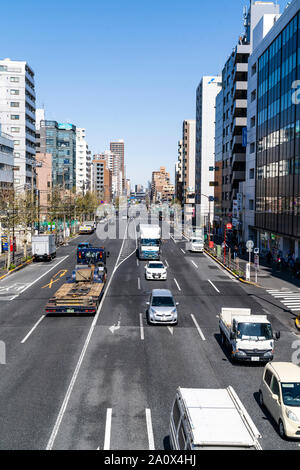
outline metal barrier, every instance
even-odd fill
[[[215,245],[211,249],[206,243],[205,250],[210,254],[229,269],[235,274],[240,277],[245,279],[246,277],[245,262],[241,262],[240,258],[232,259],[232,253],[230,248],[227,249],[225,259],[224,258],[224,250],[221,245]]]

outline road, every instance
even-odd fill
[[[168,449],[169,419],[173,399],[177,386],[211,388],[233,386],[263,436],[261,444],[264,449],[299,449],[295,441],[282,441],[270,417],[258,404],[258,391],[263,369],[261,365],[234,365],[220,344],[218,316],[222,307],[250,307],[253,313],[268,313],[274,329],[281,331],[281,339],[276,345],[275,360],[290,361],[293,352],[291,345],[298,338],[292,330],[292,320],[276,300],[265,291],[238,283],[205,255],[189,254],[183,241],[166,240],[163,244],[162,259],[168,264],[168,279],[164,282],[145,281],[144,263],[136,259],[135,220],[129,223],[130,239],[123,238],[124,228],[120,239],[104,241],[111,255],[108,261],[109,278],[105,296],[95,317],[44,317],[44,305],[70,273],[75,265],[76,244],[88,237],[80,237],[68,246],[59,249],[57,258],[50,263],[34,264],[0,282],[0,339],[6,343],[7,365],[0,365],[0,449],[106,449],[117,450],[140,449]],[[173,328],[148,326],[145,317],[146,305],[151,289],[159,286],[171,289],[179,305],[179,325]],[[94,234],[90,241],[96,245],[99,241]]]

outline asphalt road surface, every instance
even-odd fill
[[[276,344],[275,360],[291,361],[293,352],[292,345],[298,338],[293,329],[293,318],[273,297],[261,289],[245,286],[233,279],[204,254],[188,254],[184,241],[165,240],[162,247],[162,259],[168,266],[168,281],[146,282],[144,272],[145,262],[138,261],[136,255],[136,221],[129,221],[130,238],[124,237],[126,220],[123,225],[119,239],[100,241],[97,235],[79,237],[68,246],[59,249],[55,260],[50,263],[34,264],[0,282],[0,339],[6,345],[6,364],[0,366],[0,449],[104,449],[119,450],[142,449],[169,449],[169,420],[172,403],[177,387],[218,388],[233,386],[262,435],[261,446],[265,449],[298,449],[298,442],[282,440],[272,419],[258,404],[258,391],[263,369],[263,365],[241,365],[232,363],[228,354],[220,344],[218,317],[222,307],[250,307],[253,313],[267,313],[275,331],[281,330],[281,338]],[[104,244],[111,255],[108,260],[108,281],[104,297],[95,317],[46,317],[44,309],[47,301],[71,273],[76,263],[76,244],[88,238],[95,246]],[[179,324],[173,328],[147,325],[145,313],[147,301],[152,288],[170,288],[179,304]]]

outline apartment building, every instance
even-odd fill
[[[77,128],[76,131],[76,191],[85,194],[85,192],[91,189],[91,165],[92,161],[91,152],[88,145],[86,138],[86,130],[82,128]]]
[[[151,194],[151,198],[152,202],[164,201],[163,200],[166,196],[165,194],[166,188],[169,192],[170,178],[170,174],[167,172],[165,167],[160,167],[160,169],[161,170],[152,172]]]
[[[183,204],[195,204],[195,169],[196,137],[196,120],[186,120],[183,122],[182,133],[182,141],[183,145],[182,150],[182,198]]]
[[[110,142],[110,149],[111,153],[118,156],[119,157],[120,167],[121,176],[119,176],[121,183],[121,190],[120,195],[121,193],[122,195],[125,190],[125,181],[126,177],[125,172],[125,145],[124,140],[120,140],[116,141]]]
[[[0,121],[3,133],[13,136],[14,144],[14,166],[15,164],[14,178],[15,184],[19,187],[35,184],[35,147],[36,143],[35,130],[35,113],[36,105],[34,71],[26,61],[15,61],[8,59],[0,60]]]
[[[100,199],[107,203],[111,202],[112,196],[112,173],[109,169],[108,162],[105,158],[101,158],[100,155],[95,155],[92,164],[93,169],[92,170],[92,189],[97,195]]]
[[[182,204],[183,202],[183,142],[181,139],[178,143],[178,160],[175,165],[175,197],[178,202]]]
[[[245,15],[244,20],[245,32],[239,39],[237,44],[232,51],[222,71],[223,103],[223,131],[222,162],[222,225],[231,221],[238,238],[242,237],[243,229],[240,218],[233,213],[234,209],[237,205],[239,196],[239,184],[245,181],[247,134],[247,101],[248,79],[248,60],[252,50],[253,30],[260,20],[265,14],[279,14],[279,6],[272,2],[256,1],[251,1],[250,7]]]
[[[119,154],[115,154],[110,151],[105,151],[102,153],[94,155],[94,159],[106,160],[108,169],[111,171],[112,183],[112,193],[114,197],[120,197],[122,194],[122,162],[121,158]]]
[[[214,170],[214,183],[215,181],[214,190],[214,224],[216,229],[221,229],[222,211],[222,159],[223,137],[223,93],[222,88],[216,97],[215,116],[215,147]]]
[[[215,128],[216,116],[215,109],[216,98],[222,87],[222,80],[220,76],[203,76],[197,89],[196,100],[196,146],[195,169],[195,203],[200,206],[202,216],[208,215],[210,208],[211,219],[211,223],[213,222],[214,206],[213,197],[214,199],[214,180],[215,174],[214,170],[215,162]]]
[[[40,217],[41,221],[47,220],[47,216],[49,209],[51,205],[52,191],[52,155],[50,154],[36,153],[36,185],[38,192],[38,201]]]

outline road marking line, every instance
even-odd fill
[[[139,260],[137,258],[137,265],[139,268]]]
[[[91,339],[93,333],[101,312],[104,301],[109,290],[110,285],[113,279],[115,273],[120,265],[118,265],[125,243],[127,230],[125,230],[124,237],[115,266],[113,270],[107,286],[102,297],[98,310],[95,316],[91,326],[82,350],[75,369],[68,388],[59,412],[54,426],[47,445],[46,450],[52,450],[59,429],[71,395],[78,375],[84,358]]]
[[[168,330],[169,330],[172,336],[173,336],[173,327],[169,327],[168,325]]]
[[[143,315],[144,314],[140,313],[140,332],[141,340],[144,341],[144,332],[143,319]]]
[[[39,277],[31,283],[24,288],[24,289],[20,291],[20,294],[24,293],[24,292],[41,279],[54,269],[65,260],[70,256],[68,255],[64,257],[57,263],[46,272]]]
[[[220,292],[217,287],[213,284],[211,280],[208,280],[208,281],[217,292],[220,293]]]
[[[182,253],[185,254],[187,253],[181,248]]]
[[[181,289],[176,279],[174,277],[174,282],[175,282],[177,287],[180,292],[181,290]]]
[[[141,287],[141,281],[139,277],[138,278],[138,288],[140,291]]]
[[[154,438],[153,431],[151,414],[151,410],[150,409],[146,409],[145,412],[146,412],[146,416],[147,430],[149,446],[149,450],[155,450]]]
[[[110,407],[108,410],[107,408],[106,420],[105,433],[104,446],[103,450],[110,450],[111,431],[112,412],[112,410]]]
[[[197,329],[199,334],[203,341],[205,341],[205,338],[200,327],[197,322],[193,314],[191,314],[192,319]]]
[[[167,266],[168,268],[169,266],[169,264],[167,260],[165,260],[165,262]]]
[[[42,315],[40,319],[38,321],[29,332],[21,342],[21,344],[24,344],[33,332],[45,317],[45,315]]]
[[[192,260],[191,259],[191,263],[198,269],[198,265]]]

